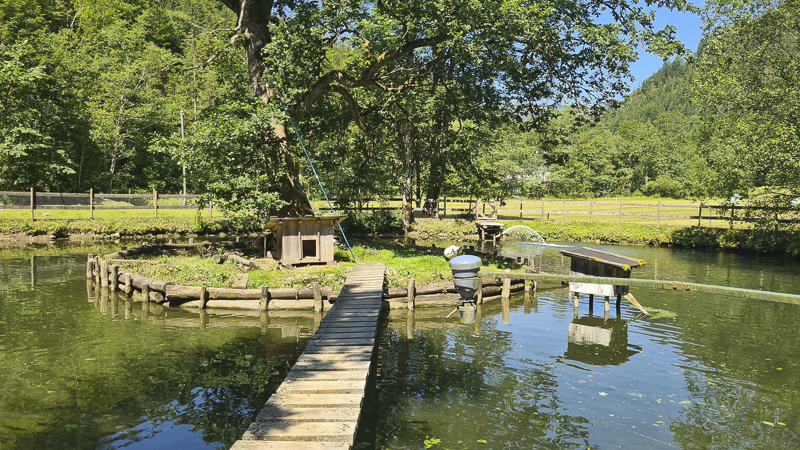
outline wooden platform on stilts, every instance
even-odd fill
[[[273,449],[312,450],[349,449],[353,443],[370,370],[381,306],[385,264],[371,264],[359,263],[350,273],[334,305],[281,385],[239,441],[230,450],[252,450]]]

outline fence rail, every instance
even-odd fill
[[[758,210],[758,207],[713,205],[702,203],[697,204],[647,203],[617,201],[556,201],[543,200],[506,200],[504,205],[497,207],[497,220],[520,220],[524,219],[566,223],[573,222],[598,221],[608,223],[652,223],[654,218],[657,226],[663,223],[725,226],[732,218],[738,222],[749,222],[742,212]],[[95,194],[93,190],[88,193],[69,193],[37,192],[32,189],[28,192],[10,191],[0,191],[0,209],[16,210],[29,209],[31,220],[36,220],[35,210],[69,210],[86,211],[89,218],[94,219],[94,210],[152,210],[155,218],[160,210],[195,209],[198,195],[162,194],[154,190],[152,194]],[[423,218],[474,217],[479,202],[473,199],[444,198],[420,200],[414,210],[415,217]],[[402,199],[390,199],[376,202],[371,201],[356,209],[360,211],[396,211],[401,205]],[[774,220],[779,223],[797,223],[798,219],[782,217],[778,212]],[[209,205],[209,212],[213,217],[213,205]],[[320,206],[317,210],[324,213],[327,209]]]
[[[87,211],[89,219],[94,219],[94,210],[153,210],[153,214],[157,219],[159,210],[197,209],[196,201],[199,197],[198,195],[168,194],[162,194],[155,190],[150,194],[95,194],[91,189],[89,193],[69,193],[37,192],[32,188],[29,192],[7,191],[0,191],[0,210],[6,209],[11,210],[30,209],[30,220],[36,220],[35,210],[72,210]],[[209,212],[213,216],[213,205],[209,205]]]
[[[695,204],[678,204],[662,202],[652,203],[627,202],[618,200],[602,201],[506,200],[504,206],[498,206],[498,220],[520,220],[525,219],[565,223],[570,222],[592,222],[596,220],[608,223],[651,223],[655,219],[656,224],[692,224],[714,226],[726,226],[732,218],[738,222],[750,222],[742,213],[746,211],[757,211],[762,208],[747,206],[739,206],[733,207],[716,204],[699,203]],[[477,201],[473,199],[450,199],[444,198],[420,200],[414,209],[415,217],[422,218],[475,217]],[[367,203],[358,211],[386,211],[397,210],[403,201],[399,198]],[[798,223],[797,219],[776,217],[776,223]],[[382,206],[374,206],[375,202]],[[423,204],[430,205],[426,209]]]

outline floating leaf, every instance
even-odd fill
[[[775,425],[774,423],[766,421],[762,421],[762,423],[768,425],[772,427],[776,426]]]

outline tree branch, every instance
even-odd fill
[[[234,44],[236,40],[245,37],[241,34],[237,34],[232,36],[228,44],[227,44],[221,49],[212,55],[204,62],[198,65],[197,65],[183,69],[179,72],[182,74],[189,71],[194,70],[203,70],[208,66],[227,49]]]
[[[425,47],[431,47],[453,39],[455,35],[449,34],[443,34],[436,36],[414,40],[389,52],[382,53],[372,62],[363,78],[358,79],[343,71],[331,71],[321,76],[316,83],[301,96],[300,101],[290,106],[290,116],[299,117],[308,113],[316,100],[328,93],[333,91],[334,84],[349,88],[362,87],[375,82],[378,78],[378,73],[390,62],[398,59],[405,55],[410,53],[417,49]]]
[[[332,92],[339,94],[346,103],[351,116],[358,126],[362,131],[366,131],[366,125],[363,120],[360,113],[358,104],[357,103],[348,90],[341,86],[334,85],[330,87]]]

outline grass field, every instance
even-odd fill
[[[704,202],[702,210],[702,220],[697,219],[700,214],[700,201],[642,197],[618,197],[597,199],[544,199],[544,206],[541,200],[508,199],[498,210],[498,220],[530,220],[559,223],[586,222],[613,224],[627,224],[656,225],[729,227],[730,211],[722,210],[720,201]],[[445,209],[445,201],[440,201],[440,218],[473,217],[474,213],[466,212],[475,207],[475,202],[447,200]],[[398,199],[390,201],[371,202],[364,206],[374,208],[400,208],[401,203]],[[327,210],[327,202],[314,202],[318,211]],[[748,224],[738,223],[737,227],[747,228]],[[486,213],[490,212],[491,208],[486,206]],[[690,218],[672,216],[692,216]],[[620,217],[620,202],[622,207]]]

